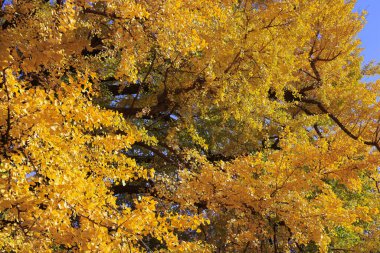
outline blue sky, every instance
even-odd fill
[[[365,49],[362,53],[366,62],[373,60],[380,62],[380,0],[358,0],[356,6],[356,11],[366,10],[368,14],[367,13],[366,20],[367,18],[367,23],[362,31],[360,32],[359,37],[362,41],[362,47]]]

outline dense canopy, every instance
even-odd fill
[[[373,63],[363,67],[358,33],[365,23],[365,13],[354,13],[354,0],[106,0],[99,1],[75,0],[0,0],[0,252],[180,252],[380,252],[380,109],[379,105],[380,81],[363,82],[363,77],[380,74],[380,67]]]

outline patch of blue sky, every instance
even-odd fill
[[[355,7],[354,11],[361,13],[363,11],[367,11],[366,19],[366,23],[363,29],[359,34],[359,37],[362,43],[361,47],[363,48],[362,55],[364,59],[363,65],[367,64],[372,61],[379,63],[380,61],[380,0],[358,0]],[[364,81],[369,82],[374,81],[380,77],[379,75],[372,77],[367,77],[363,78]]]

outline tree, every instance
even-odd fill
[[[379,82],[362,83],[363,76],[379,74],[379,67],[373,63],[361,69],[360,42],[356,37],[364,23],[364,15],[352,12],[355,1],[303,0],[281,1],[200,0],[190,1],[167,0],[163,1],[68,1],[23,0],[7,3],[1,1],[1,31],[0,44],[1,96],[0,119],[2,149],[1,157],[0,246],[4,251],[62,251],[171,252],[322,252],[335,251],[376,252],[379,247],[379,155],[380,147],[378,102]]]

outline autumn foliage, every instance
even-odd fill
[[[380,130],[380,81],[364,82],[364,78],[380,73],[378,65],[372,63],[363,67],[358,33],[364,25],[364,13],[354,13],[354,0],[251,0],[118,0],[88,1],[0,0],[0,252],[350,252],[378,252],[380,245]]]

